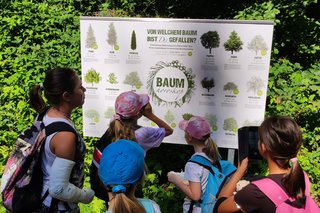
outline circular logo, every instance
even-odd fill
[[[158,62],[156,66],[151,68],[152,70],[149,75],[149,79],[147,83],[147,87],[148,91],[152,98],[158,105],[165,104],[174,105],[175,107],[183,105],[184,103],[188,103],[191,99],[194,88],[195,90],[195,85],[194,81],[195,75],[192,74],[192,69],[190,68],[188,69],[176,60],[169,63],[163,62]]]

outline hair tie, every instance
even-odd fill
[[[39,83],[39,86],[40,90],[44,90],[44,88],[43,83]]]
[[[117,185],[113,187],[112,188],[112,192],[115,193],[125,193],[126,191],[126,187],[123,185]]]
[[[298,161],[296,157],[292,158],[289,160],[293,163],[291,164],[294,164]]]

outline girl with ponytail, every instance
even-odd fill
[[[292,205],[299,208],[303,208],[305,204],[306,196],[305,194],[306,188],[304,173],[297,159],[297,155],[300,149],[302,142],[302,133],[297,123],[291,118],[283,116],[271,116],[273,117],[266,118],[259,128],[259,151],[262,157],[267,161],[269,172],[268,176],[263,178],[268,178],[277,183],[287,194],[293,200]],[[229,182],[221,192],[214,212],[266,212],[264,213],[276,212],[276,207],[270,199],[252,182],[233,195],[234,190],[235,191],[237,182],[245,175],[248,164],[248,160],[246,157],[239,165],[237,170]]]
[[[168,181],[172,183],[177,187],[187,196],[183,205],[183,212],[189,212],[190,209],[194,213],[198,212],[202,212],[199,204],[203,194],[205,192],[208,181],[209,174],[209,170],[198,164],[193,162],[187,162],[185,166],[184,177],[172,171],[168,173]],[[205,118],[198,116],[193,116],[188,120],[184,120],[179,123],[179,128],[185,131],[185,139],[188,144],[194,147],[195,152],[192,156],[199,155],[207,159],[213,164],[215,165],[219,159],[219,155],[218,148],[216,144],[210,136],[211,132],[211,128],[208,122]],[[194,206],[192,201],[196,204]]]

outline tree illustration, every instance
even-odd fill
[[[168,110],[165,115],[164,120],[168,123],[172,123],[174,120],[174,114],[169,110]]]
[[[108,119],[112,117],[115,113],[115,111],[114,107],[108,107],[105,112],[104,115],[104,117]]]
[[[212,47],[213,48],[219,47],[220,42],[220,38],[218,32],[216,31],[207,31],[209,32],[205,33],[200,37],[201,43],[206,49],[209,49],[209,53],[211,54]]]
[[[182,116],[183,120],[188,120],[194,116],[193,114],[189,113],[184,113]]]
[[[247,47],[250,50],[255,51],[256,55],[257,55],[259,50],[261,51],[262,50],[268,50],[267,44],[265,42],[262,36],[260,35],[256,35],[249,43]]]
[[[137,46],[136,41],[136,34],[134,30],[132,31],[131,40],[131,48],[132,50],[136,50]]]
[[[87,48],[89,48],[94,49],[94,50],[98,48],[98,46],[96,42],[96,40],[91,24],[90,24],[87,32],[86,47]]]
[[[86,115],[84,116],[92,120],[93,122],[98,123],[99,121],[99,115],[98,111],[94,110],[95,109],[92,109],[85,111],[84,115]]]
[[[217,119],[216,115],[210,113],[206,113],[205,117],[209,123],[213,131],[217,131],[218,129],[217,123]]]
[[[91,68],[92,69],[89,69],[87,73],[85,75],[85,82],[87,83],[91,83],[93,87],[93,83],[99,83],[101,79],[100,73],[98,73],[95,69]]]
[[[224,43],[224,47],[226,51],[231,51],[231,53],[232,55],[234,51],[237,52],[241,50],[242,48],[243,43],[238,35],[235,31],[232,31],[230,35],[228,40]]]
[[[108,76],[107,82],[109,82],[111,84],[117,84],[118,83],[116,75],[114,73],[110,73]]]
[[[123,83],[126,84],[131,85],[133,89],[134,85],[137,89],[141,88],[142,84],[143,85],[139,77],[137,72],[132,72],[128,74],[128,76],[127,74]]]
[[[238,87],[235,83],[231,82],[228,82],[228,83],[224,85],[223,90],[225,91],[229,91],[227,92],[232,93],[234,91],[238,89]]]
[[[208,80],[206,76],[204,79],[202,79],[201,83],[202,87],[208,90],[209,93],[210,89],[214,87],[215,85],[214,79],[213,78],[209,79]]]
[[[236,132],[238,128],[238,126],[236,120],[233,118],[229,118],[224,120],[223,129],[227,131],[231,131]]]
[[[113,23],[112,21],[109,25],[108,36],[107,42],[110,46],[111,44],[112,50],[117,44],[117,37],[115,28]]]
[[[255,96],[255,93],[256,95],[257,90],[262,89],[264,87],[264,83],[262,79],[258,77],[254,76],[247,82],[247,86],[248,90],[246,91],[250,91],[252,90]]]

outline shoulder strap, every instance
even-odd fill
[[[199,155],[193,155],[188,161],[188,162],[192,162],[202,166],[208,170],[213,174],[215,174],[215,173],[212,168],[212,166],[213,166],[219,170],[220,172],[222,171],[221,166],[218,160],[217,165],[214,165],[213,163],[203,156]]]
[[[272,180],[268,178],[263,178],[263,179],[251,182],[260,189],[276,206],[276,207],[280,204],[284,202],[289,198],[285,191],[275,182]]]
[[[77,134],[74,128],[70,125],[65,122],[59,121],[58,122],[54,122],[46,126],[45,127],[46,135],[48,136],[56,132],[66,131],[71,132],[72,132],[77,135]]]

